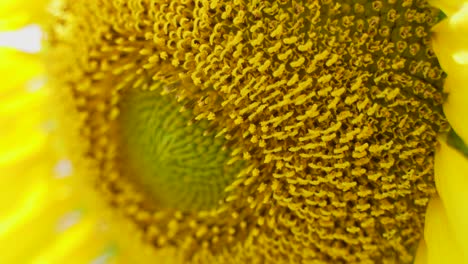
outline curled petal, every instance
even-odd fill
[[[468,87],[462,83],[468,81],[468,77],[464,77],[458,78],[454,76],[449,76],[446,81],[446,87],[449,91],[449,96],[443,107],[445,115],[453,128],[462,139],[466,142],[468,142],[468,123],[466,122],[466,118],[468,115],[468,109],[467,105],[468,99]],[[464,79],[464,81],[460,81],[460,79]]]
[[[435,158],[435,169],[436,186],[442,201],[443,201],[449,223],[454,231],[457,231],[453,234],[456,241],[461,247],[465,253],[468,253],[468,227],[466,224],[468,220],[468,159],[456,150],[447,145],[445,142],[440,142],[440,147],[436,153]]]
[[[468,107],[465,106],[468,99],[468,89],[467,85],[468,77],[468,44],[468,2],[462,5],[460,1],[458,5],[454,4],[454,6],[458,6],[459,10],[451,15],[446,19],[433,28],[434,33],[433,40],[433,47],[436,54],[443,69],[448,75],[444,88],[449,94],[448,98],[444,106],[444,112],[448,120],[456,132],[466,141],[468,141],[468,124],[465,118],[468,114]]]
[[[433,48],[443,69],[450,75],[455,75],[459,76],[465,72],[468,66],[468,36],[461,32],[468,32],[468,24],[454,24],[450,23],[450,19],[441,22],[433,28],[434,35],[433,36]]]
[[[462,252],[457,243],[453,239],[453,232],[448,222],[448,221],[444,206],[440,198],[434,198],[429,203],[426,215],[426,222],[424,234],[427,246],[427,256],[428,264],[453,263],[466,263]]]

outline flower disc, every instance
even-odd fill
[[[209,128],[206,120],[190,124],[193,117],[189,110],[180,112],[181,106],[169,95],[162,96],[159,91],[149,91],[131,90],[124,95],[120,108],[122,111],[119,122],[122,130],[120,134],[122,138],[123,151],[126,155],[122,160],[124,170],[138,180],[141,188],[145,189],[159,206],[168,207],[183,210],[208,209],[216,206],[223,196],[224,190],[233,180],[239,170],[239,164],[227,164],[230,155],[224,148],[225,139],[219,137],[215,138],[214,132],[207,133]]]
[[[442,16],[424,0],[289,0],[267,1],[149,0],[127,1],[88,0],[84,1],[65,1],[62,10],[57,12],[57,26],[48,35],[55,61],[51,69],[59,84],[74,95],[77,109],[83,116],[82,134],[87,138],[89,149],[85,158],[99,170],[98,185],[109,202],[138,225],[146,240],[158,250],[172,248],[188,262],[209,263],[411,263],[422,234],[426,207],[430,196],[434,194],[434,153],[437,135],[449,129],[441,108],[444,98],[442,87],[445,76],[430,46],[430,29]]]

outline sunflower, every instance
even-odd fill
[[[391,0],[229,1],[186,0],[170,1],[78,1],[39,1],[34,6],[22,1],[2,1],[2,31],[0,42],[10,47],[1,48],[3,81],[0,111],[3,126],[15,128],[3,131],[0,143],[1,199],[0,242],[5,250],[0,263],[102,263],[350,263],[467,263],[468,243],[466,184],[468,127],[464,121],[466,95],[461,86],[468,61],[468,41],[460,32],[468,31],[468,4],[458,1]],[[43,34],[42,48],[27,40],[15,41],[32,34]]]

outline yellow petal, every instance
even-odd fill
[[[460,7],[467,1],[465,0],[429,0],[429,3],[432,5],[437,7],[442,10],[445,14],[450,15],[451,15],[461,8]]]
[[[6,234],[0,238],[0,242],[2,246],[2,253],[0,256],[0,263],[19,263],[11,261],[15,260],[21,263],[21,260],[30,262],[31,256],[38,255],[53,244],[57,240],[60,235],[57,231],[57,227],[61,218],[75,206],[80,204],[70,198],[66,199],[57,199],[56,195],[51,195],[51,191],[54,191],[50,185],[46,190],[46,195],[40,197],[36,197],[35,203],[25,203],[25,207],[19,208],[17,214],[16,221],[9,226]],[[28,255],[23,253],[28,251]]]
[[[65,263],[69,260],[65,258],[78,248],[82,244],[87,243],[87,238],[91,237],[93,228],[95,224],[94,219],[90,219],[86,218],[88,219],[83,219],[58,236],[57,239],[41,252],[32,262],[34,264],[62,263]],[[72,263],[76,263],[73,259]]]
[[[40,22],[46,18],[46,6],[50,0],[38,0],[34,1],[18,0],[0,0],[0,31],[9,30],[23,26],[30,23],[36,22]]]
[[[466,2],[459,6],[459,8],[454,13],[450,15],[449,19],[449,23],[456,28],[466,30],[468,27],[468,2]]]
[[[460,249],[453,239],[453,233],[450,228],[442,201],[437,197],[430,201],[427,209],[424,235],[427,247],[427,256],[428,264],[437,264],[452,263],[463,264],[467,263]]]
[[[44,107],[44,102],[34,95],[17,98],[21,100],[7,102],[0,106],[0,124],[5,127],[11,127],[12,129],[0,130],[0,136],[2,139],[0,142],[0,168],[7,166],[11,167],[12,162],[28,159],[30,155],[34,155],[40,151],[46,144],[48,136],[44,128],[45,119],[43,111],[40,107]],[[21,107],[14,117],[10,111],[2,112],[2,110],[10,109]],[[24,105],[25,102],[29,102],[29,105]],[[10,173],[15,174],[11,170]]]
[[[468,159],[454,149],[447,145],[446,141],[441,141],[440,146],[435,155],[435,176],[437,189],[446,209],[449,222],[455,232],[454,237],[467,256],[468,254],[468,169]]]
[[[466,116],[468,116],[468,108],[466,105],[468,101],[468,75],[466,74],[468,71],[468,3],[463,5],[459,4],[460,8],[447,19],[443,21],[434,27],[433,46],[435,52],[443,69],[448,75],[444,87],[445,91],[449,93],[448,98],[444,105],[444,112],[448,120],[454,129],[461,138],[468,142],[468,122],[466,122]]]
[[[449,75],[446,81],[445,85],[449,91],[448,100],[444,103],[443,108],[444,112],[448,120],[452,127],[462,139],[466,142],[468,142],[468,123],[466,118],[468,115],[468,88],[467,84],[468,78],[466,77],[462,77],[463,80],[458,79],[458,81],[456,76]]]
[[[25,196],[19,204],[15,203],[18,201],[13,201],[14,206],[13,208],[2,208],[2,219],[0,222],[0,236],[3,237],[17,226],[23,224],[21,223],[25,221],[45,204],[46,190],[47,186],[43,182],[35,184],[31,190],[27,190],[27,193],[23,196]],[[10,198],[8,197],[2,197],[7,195],[2,195],[1,199]],[[1,206],[6,207],[7,203],[6,203]],[[18,188],[16,191],[20,190]]]
[[[422,239],[419,244],[415,259],[414,264],[426,264],[428,263],[427,256],[427,247],[425,242],[424,239]]]
[[[450,18],[442,21],[432,28],[434,32],[433,39],[433,48],[443,69],[450,75],[451,74],[462,75],[468,64],[468,57],[465,56],[468,51],[468,36],[462,32],[468,32],[468,29],[463,27],[468,27],[468,24],[463,23],[461,24],[450,24]]]
[[[0,48],[0,75],[2,78],[2,84],[0,87],[0,100],[4,101],[8,95],[22,88],[28,88],[28,85],[31,84],[31,80],[38,79],[43,73],[43,66],[40,62],[37,54],[28,54],[17,51],[10,48]]]

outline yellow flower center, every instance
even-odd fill
[[[49,33],[51,53],[57,63],[51,64],[51,71],[60,85],[72,93],[78,110],[84,120],[81,133],[90,145],[85,158],[98,168],[98,184],[106,197],[140,227],[146,239],[157,248],[175,247],[186,259],[203,262],[265,263],[322,261],[331,263],[396,262],[410,263],[423,230],[424,213],[430,195],[434,193],[433,158],[437,133],[449,130],[441,109],[444,97],[442,91],[444,76],[430,46],[430,27],[437,22],[440,13],[421,0],[349,1],[314,0],[302,1],[210,1],[206,0],[138,1],[64,1],[63,9],[57,11],[56,26]],[[189,184],[206,171],[210,184]],[[200,166],[200,170],[183,169],[181,162],[188,160],[187,167]],[[198,198],[192,209],[188,199],[199,195],[206,196]],[[215,155],[219,155],[214,167],[209,165]],[[178,114],[181,105],[189,112]],[[174,83],[182,83],[169,89],[163,88]],[[184,121],[191,121],[192,126],[184,127]]]

